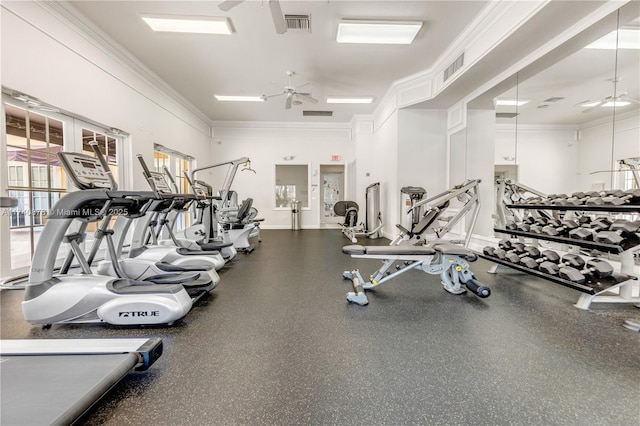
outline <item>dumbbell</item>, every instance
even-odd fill
[[[566,280],[582,284],[586,282],[586,275],[593,276],[599,278],[604,278],[613,275],[613,267],[606,261],[599,259],[593,259],[586,262],[586,267],[581,270],[570,266],[566,266],[560,269],[559,273],[560,277]]]
[[[558,263],[561,257],[555,252],[550,250],[546,250],[542,252],[536,249],[537,253],[531,253],[534,254],[527,257],[523,257],[520,261],[520,263],[530,269],[538,269],[543,263],[548,262]]]
[[[515,222],[511,220],[507,221],[505,225],[505,229],[510,230],[517,230],[517,226],[516,222]]]
[[[524,232],[529,232],[530,228],[530,224],[522,222],[516,225],[516,229],[519,231]]]
[[[483,247],[483,254],[493,257],[498,257],[495,252],[499,251],[503,259],[505,254],[506,256],[506,251],[512,249],[512,244],[510,240],[506,239],[501,239],[498,244],[499,247],[487,246]],[[524,246],[521,242],[516,244],[521,244]]]
[[[597,232],[594,236],[594,241],[600,243],[619,245],[627,238],[637,238],[636,232],[638,232],[640,225],[640,221],[629,221],[620,219],[614,221],[610,226],[608,231],[603,231]]]
[[[595,232],[594,230],[589,228],[583,227],[578,227],[569,231],[569,238],[572,238],[581,240],[585,241],[589,241],[593,240],[593,239]]]
[[[511,242],[511,240],[504,239],[499,241],[498,246],[500,247],[493,251],[493,256],[498,258],[502,260],[506,260],[508,253],[515,252],[521,252],[525,249],[525,244],[520,242]]]
[[[632,195],[632,199],[630,201],[631,204],[636,204],[640,202],[640,189],[629,189],[625,191],[626,196],[627,195]]]
[[[633,200],[640,198],[640,189],[632,189],[627,191],[617,190],[612,190],[605,192],[604,196],[590,198],[587,202],[588,205],[594,205],[598,206],[607,205],[620,206],[629,203]]]
[[[522,263],[522,259],[528,258],[532,258],[540,256],[540,252],[536,247],[532,246],[526,246],[522,245],[517,247],[514,251],[507,252],[504,258],[512,263],[518,264]]]
[[[596,231],[604,231],[609,229],[612,223],[608,218],[604,217],[599,217],[595,219],[589,224],[590,227]]]
[[[555,258],[549,261],[544,262],[540,265],[539,269],[543,272],[550,275],[559,275],[561,268],[566,267],[581,268],[585,265],[585,261],[579,255],[573,254],[567,254],[560,259],[560,257]]]
[[[551,205],[563,205],[569,197],[568,195],[564,194],[551,194],[549,195],[548,196],[548,200],[549,201],[544,204]]]
[[[556,227],[551,225],[548,225],[543,228],[542,231],[544,233],[551,236],[556,236],[579,227],[579,223],[574,220],[566,220],[561,222],[561,226]]]

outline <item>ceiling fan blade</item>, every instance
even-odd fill
[[[260,97],[264,100],[270,99],[269,98],[281,96],[285,93],[277,93],[279,94],[263,95]]]
[[[297,96],[309,102],[314,103],[314,104],[318,102],[318,100],[314,98],[308,93],[297,93]]]
[[[287,109],[291,109],[292,104],[292,100],[293,96],[290,92],[287,96],[285,108]]]
[[[278,0],[269,0],[269,6],[274,24],[277,34],[283,34],[287,32],[287,27],[285,19],[280,4]]]
[[[245,0],[225,0],[218,5],[219,9],[226,12],[243,2]]]

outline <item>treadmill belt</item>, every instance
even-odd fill
[[[0,425],[43,425],[54,424],[67,425],[74,422],[129,372],[137,364],[137,355],[132,353],[120,354],[70,355],[0,356],[0,393],[2,397],[0,403]]]

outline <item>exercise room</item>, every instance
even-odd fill
[[[0,135],[0,425],[503,425],[639,425],[640,411],[640,1],[394,0],[9,1],[0,2],[0,82],[2,93]]]

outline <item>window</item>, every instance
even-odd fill
[[[19,202],[18,206],[10,210],[9,224],[10,228],[11,269],[24,267],[29,265],[43,226],[46,222],[48,212],[66,190],[64,172],[55,155],[63,149],[63,123],[56,119],[33,111],[19,108],[5,103],[7,171],[9,196],[17,198]]]
[[[629,189],[636,189],[640,187],[640,158],[627,158],[629,159],[619,160],[619,166],[621,171],[620,175],[621,183],[619,187],[624,190]]]
[[[308,165],[276,165],[275,186],[275,204],[276,208],[290,208],[293,201],[300,201],[303,207],[309,207],[309,203],[308,196],[309,192],[308,185]]]
[[[167,182],[171,185],[171,176],[175,183],[180,193],[193,193],[183,173],[192,168],[192,157],[166,148],[157,144],[154,147],[154,165],[153,170],[165,174],[168,172],[171,175],[167,177]],[[174,231],[179,231],[184,229],[189,226],[192,220],[190,214],[181,214],[176,218]]]

